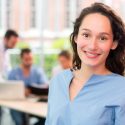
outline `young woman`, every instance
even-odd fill
[[[73,32],[70,37],[71,43],[73,50],[74,55],[73,64],[73,70],[66,70],[61,73],[57,76],[53,78],[50,86],[48,106],[49,106],[48,111],[48,115],[46,121],[46,125],[125,125],[125,79],[123,76],[125,65],[125,28],[121,18],[116,15],[111,8],[101,3],[95,3],[88,7],[83,9],[80,15],[76,20],[74,24],[74,28]]]

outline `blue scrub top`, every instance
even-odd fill
[[[27,87],[35,83],[35,84],[39,84],[37,85],[48,83],[47,77],[46,76],[44,72],[41,68],[38,68],[34,66],[32,66],[30,70],[30,72],[29,76],[25,77],[27,76],[24,76],[22,69],[19,67],[18,67],[14,69],[9,73],[8,80],[22,80],[25,84],[26,88]]]
[[[64,71],[53,78],[50,84],[49,96],[48,107],[48,113],[45,125],[125,125],[125,79],[124,77],[114,73],[107,75],[92,75],[78,94],[73,101],[70,101],[69,94],[69,86],[71,81],[73,77],[73,73],[69,70]]]

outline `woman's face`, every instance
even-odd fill
[[[79,26],[79,31],[77,37],[75,37],[75,41],[77,45],[77,51],[80,58],[83,64],[94,67],[100,66],[104,66],[106,61],[106,59],[111,49],[115,49],[117,46],[117,42],[113,42],[113,35],[111,26],[110,21],[106,16],[102,15],[99,13],[93,13],[95,14],[90,14],[85,17],[82,22],[80,28]]]

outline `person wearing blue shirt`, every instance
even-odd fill
[[[33,56],[30,49],[26,48],[24,49],[22,49],[21,52],[20,57],[21,55],[21,65],[18,67],[12,70],[9,74],[8,79],[11,80],[22,80],[24,82],[25,86],[25,95],[27,96],[31,93],[29,87],[30,86],[32,86],[34,84],[40,85],[42,84],[47,85],[48,82],[46,76],[41,68],[38,68],[32,65],[33,63]],[[11,114],[13,119],[14,120],[16,125],[26,125],[28,124],[27,115],[24,113],[19,112],[14,110],[11,110]]]
[[[26,87],[30,86],[35,83],[36,84],[40,85],[46,83],[48,83],[46,76],[42,69],[34,66],[31,66],[30,68],[30,72],[28,74],[30,75],[25,76],[23,71],[21,67],[18,67],[12,70],[9,75],[8,78],[10,80],[20,80],[24,81]]]
[[[76,20],[74,24],[74,29],[70,37],[70,41],[73,49],[74,58],[73,59],[73,69],[68,69],[63,71],[52,79],[50,85],[49,89],[48,108],[48,112],[45,125],[125,125],[125,79],[124,75],[125,63],[125,27],[123,22],[119,16],[115,14],[115,12],[108,6],[102,3],[93,3],[92,5],[82,10],[81,14],[79,16]]]

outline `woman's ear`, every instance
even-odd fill
[[[111,49],[114,50],[117,48],[118,44],[118,42],[117,41],[113,41],[113,43]]]
[[[77,43],[77,36],[75,36],[74,39],[75,43]]]

